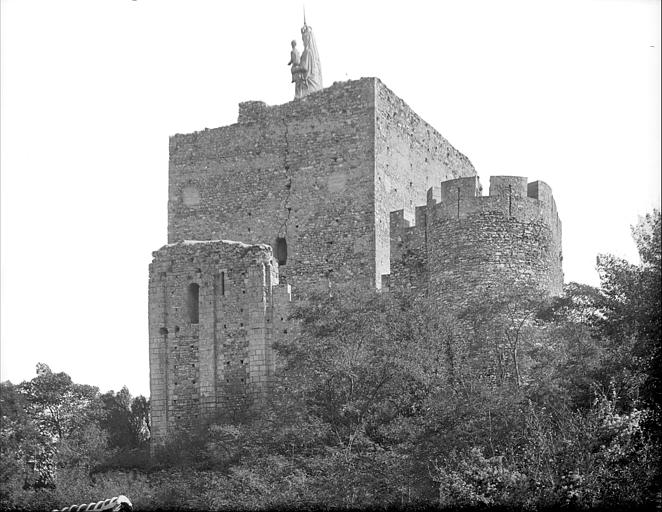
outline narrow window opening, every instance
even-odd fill
[[[460,187],[457,187],[457,216],[459,220],[460,214]]]
[[[512,216],[512,185],[509,185],[509,216]]]
[[[287,259],[287,243],[285,238],[281,237],[277,237],[275,243],[275,256],[277,261],[280,266],[286,265]]]
[[[225,272],[221,272],[220,277],[220,292],[222,296],[225,296]]]
[[[199,285],[196,283],[192,283],[188,286],[187,295],[187,307],[188,319],[191,324],[199,324]]]

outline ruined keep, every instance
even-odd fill
[[[526,177],[492,177],[488,196],[481,196],[477,175],[470,161],[375,77],[336,84],[283,105],[269,106],[257,101],[240,103],[238,122],[229,126],[170,137],[168,244],[152,255],[149,290],[150,372],[153,440],[160,442],[175,428],[186,428],[217,411],[242,410],[266,395],[275,364],[271,345],[280,336],[288,336],[287,308],[291,297],[334,282],[357,282],[378,289],[396,287],[424,291],[440,305],[452,308],[493,278],[528,279],[556,295],[562,287],[561,228],[550,188],[544,182],[527,183]]]
[[[247,245],[240,242],[220,241],[184,241],[166,246],[154,253],[154,260],[150,267],[149,296],[150,376],[152,437],[157,440],[165,437],[168,427],[188,428],[196,424],[203,415],[212,415],[217,409],[240,410],[267,393],[268,381],[274,370],[271,344],[282,332],[290,297],[290,285],[279,283],[277,265],[273,260],[271,247],[264,245]]]

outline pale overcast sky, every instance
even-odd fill
[[[17,382],[34,377],[36,362],[46,362],[55,371],[67,371],[76,381],[118,391],[125,383],[133,394],[148,394],[147,268],[153,252],[166,243],[167,213],[168,136],[236,123],[238,102],[252,99],[278,105],[294,98],[288,63],[291,39],[300,40],[303,1],[96,0],[1,0],[1,379]],[[368,76],[377,76],[473,162],[485,187],[493,174],[522,175],[551,184],[562,223],[565,280],[597,284],[595,254],[606,251],[637,261],[629,226],[660,203],[660,2],[639,0],[502,0],[391,1],[306,1],[307,20],[316,34],[325,84]]]

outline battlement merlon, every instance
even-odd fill
[[[472,176],[448,180],[441,183],[438,193],[438,202],[446,204],[456,204],[460,198],[467,198],[480,197],[482,194],[482,188],[478,176]],[[435,200],[435,193],[428,191],[428,207],[430,202]]]
[[[427,206],[415,207],[414,215],[404,209],[398,210],[390,213],[390,258],[391,262],[401,259],[405,252],[417,249],[424,247],[426,235],[425,235],[427,220]]]

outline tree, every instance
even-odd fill
[[[131,401],[131,410],[136,431],[140,440],[145,441],[149,439],[151,431],[150,416],[150,401],[140,394]]]
[[[48,366],[42,363],[37,363],[37,376],[30,381],[21,384],[21,391],[28,406],[28,413],[37,425],[42,433],[56,441],[68,440],[80,435],[86,424],[93,423],[99,419],[101,412],[98,388],[92,386],[73,383],[70,376],[63,372],[53,373]]]
[[[134,449],[142,446],[149,438],[149,408],[148,401],[142,396],[132,398],[126,385],[118,392],[109,391],[100,397],[103,404],[103,414],[99,424],[108,432],[108,443],[110,448]]]
[[[1,382],[0,387],[0,504],[0,508],[5,509],[7,504],[12,502],[13,496],[20,492],[24,488],[40,488],[52,486],[53,482],[52,463],[52,459],[44,458],[51,446],[41,434],[26,412],[27,406],[19,386],[15,386],[9,382]]]
[[[40,436],[39,450],[33,456],[35,464],[52,467],[53,479],[55,475],[55,464],[61,467],[80,465],[91,466],[103,457],[106,443],[105,435],[99,425],[101,414],[101,404],[97,387],[73,383],[71,377],[63,372],[53,373],[47,365],[40,362],[37,366],[37,376],[31,380],[20,384],[19,389],[25,403],[27,415],[31,424],[35,426]]]
[[[512,283],[503,282],[494,284],[486,289],[480,296],[473,297],[466,308],[458,314],[458,319],[470,326],[468,334],[472,338],[473,354],[479,358],[487,355],[489,360],[484,363],[483,371],[496,372],[498,384],[504,384],[509,381],[519,388],[526,379],[523,364],[528,352],[532,347],[535,324],[539,312],[548,300],[548,295],[531,283],[525,282]]]
[[[422,327],[416,320],[413,306],[393,295],[345,287],[330,293],[313,294],[308,302],[299,304],[292,317],[299,320],[300,333],[293,341],[285,342],[277,347],[285,362],[280,374],[280,387],[287,390],[283,396],[299,399],[299,407],[328,425],[337,444],[343,448],[347,457],[352,450],[372,444],[386,442],[383,433],[385,425],[398,418],[416,413],[430,389],[426,366],[430,363],[429,351],[423,349],[427,337],[420,335]]]
[[[659,411],[662,404],[662,386],[660,373],[662,365],[661,342],[662,333],[660,308],[662,303],[661,226],[660,211],[656,210],[641,219],[632,230],[641,261],[638,265],[610,255],[598,255],[597,265],[601,281],[602,299],[600,304],[603,317],[596,334],[609,341],[611,367],[623,367],[629,374],[628,388],[634,388],[635,393],[630,393],[630,400],[641,399],[649,406],[654,407]]]

